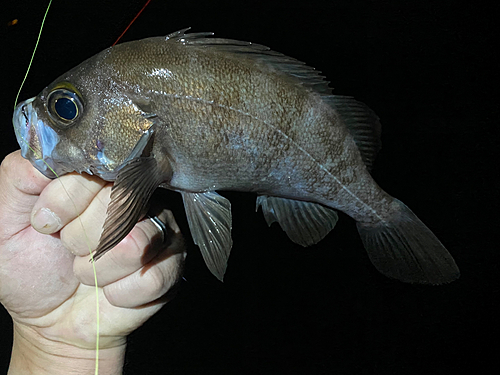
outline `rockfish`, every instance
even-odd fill
[[[257,209],[261,207],[268,225],[277,221],[293,242],[306,246],[317,243],[332,230],[338,220],[337,209],[355,219],[363,243],[374,266],[386,276],[410,283],[439,284],[450,282],[459,277],[459,271],[451,255],[434,235],[408,207],[382,190],[371,177],[370,170],[380,146],[380,125],[378,117],[365,105],[347,96],[335,96],[319,72],[299,61],[257,44],[213,37],[211,33],[186,33],[187,29],[167,35],[115,45],[90,58],[57,79],[36,96],[21,103],[15,109],[13,121],[23,156],[47,177],[55,177],[46,163],[59,175],[73,171],[94,174],[105,180],[114,182],[104,227],[96,253],[98,258],[123,239],[139,219],[155,188],[162,187],[182,193],[191,234],[212,273],[222,280],[232,245],[230,202],[215,191],[232,190],[257,193]]]

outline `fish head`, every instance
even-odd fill
[[[153,116],[143,111],[132,97],[134,90],[124,81],[119,79],[116,70],[105,60],[108,54],[106,50],[81,64],[60,77],[48,86],[37,96],[24,101],[16,106],[13,116],[13,124],[23,157],[27,159],[45,176],[52,178],[71,172],[94,174],[108,181],[114,181],[118,173],[126,162],[141,155],[153,133]]]
[[[82,158],[82,153],[76,149],[72,150],[72,154],[76,154],[71,159],[67,157],[68,151],[68,147],[61,153],[60,149],[62,144],[61,140],[64,136],[58,127],[50,126],[52,122],[47,117],[47,111],[44,111],[44,106],[42,96],[37,96],[24,101],[18,104],[14,110],[13,119],[13,123],[17,140],[21,148],[22,156],[33,164],[33,166],[48,178],[54,178],[63,174],[77,170],[74,160]]]

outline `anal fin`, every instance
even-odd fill
[[[274,222],[278,222],[282,228],[287,234],[292,241],[305,247],[315,244],[324,238],[334,227],[338,220],[338,215],[333,209],[327,208],[317,203],[301,201],[284,198],[268,196],[257,196],[256,211],[261,205],[265,219],[269,226]]]

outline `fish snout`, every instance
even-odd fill
[[[55,167],[53,160],[53,151],[59,140],[57,133],[51,128],[45,124],[39,118],[36,110],[33,105],[36,96],[18,104],[14,110],[13,119],[13,124],[17,140],[24,158],[30,161],[34,166],[37,169],[48,178],[55,178],[54,172],[48,167],[47,162],[53,168]]]

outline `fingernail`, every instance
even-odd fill
[[[34,229],[41,233],[46,234],[51,234],[56,232],[62,228],[62,224],[61,220],[54,212],[47,208],[41,208],[35,212],[32,217],[31,223]]]

